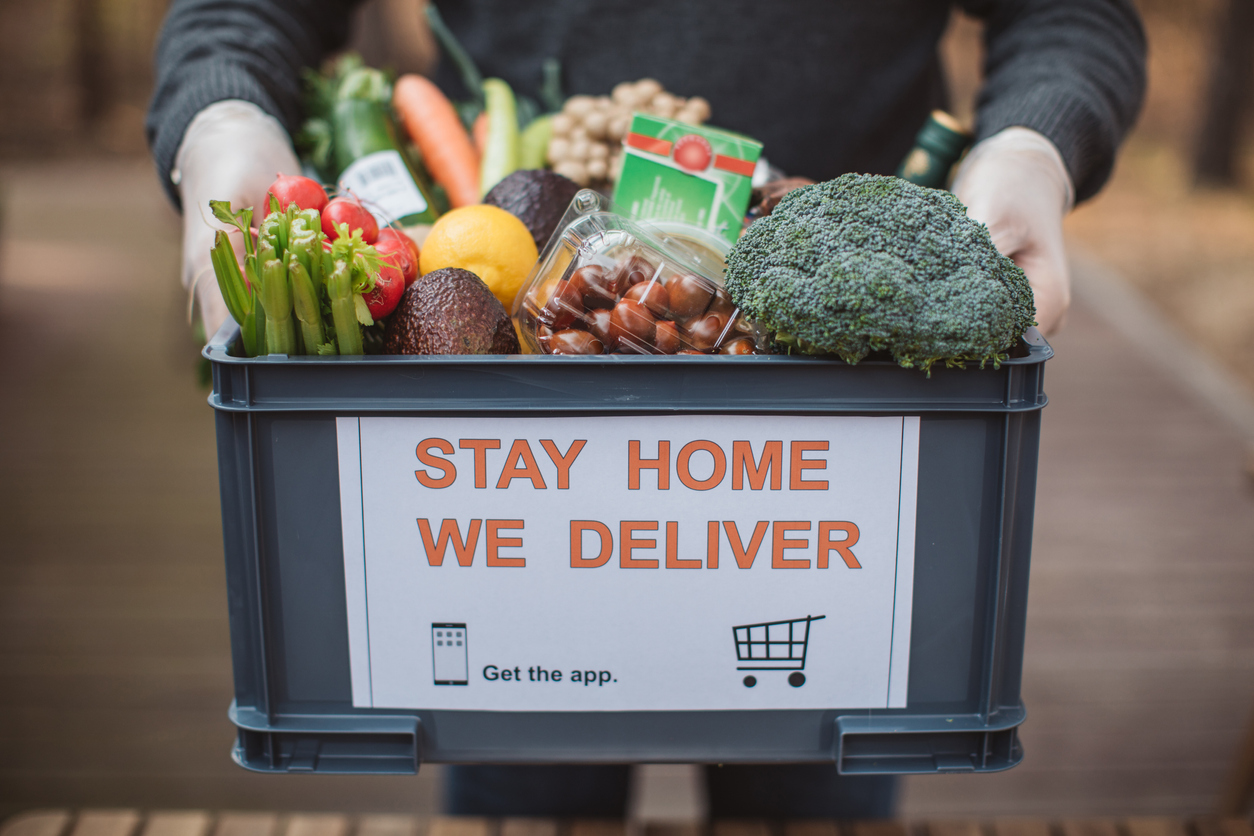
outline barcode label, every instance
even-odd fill
[[[387,150],[368,155],[353,162],[341,175],[339,183],[341,190],[350,192],[358,198],[382,225],[424,212],[429,207],[397,151]]]

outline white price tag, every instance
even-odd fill
[[[340,189],[350,191],[369,209],[381,226],[408,216],[424,212],[429,207],[397,151],[389,150],[374,153],[360,158],[347,167],[340,177]]]
[[[529,418],[338,418],[340,478],[354,706],[363,707],[554,711],[890,708],[906,706],[912,594],[919,427],[918,417],[644,416]]]

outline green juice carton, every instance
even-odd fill
[[[752,174],[762,149],[761,143],[747,137],[718,129],[692,125],[655,116],[636,113],[624,142],[623,166],[613,196],[614,202],[634,219],[649,221],[679,221],[705,229],[734,244],[740,234],[750,199]]]

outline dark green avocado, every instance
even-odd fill
[[[445,355],[478,354],[517,354],[520,350],[516,332],[504,308],[480,278],[469,271],[457,268],[444,268],[421,276],[407,289],[398,306],[388,320],[384,342],[384,354]]]
[[[522,220],[532,235],[538,250],[542,252],[570,203],[580,188],[575,182],[563,176],[547,170],[520,170],[512,173],[495,185],[484,198],[483,202],[504,209]]]

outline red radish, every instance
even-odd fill
[[[345,197],[337,197],[329,201],[321,212],[321,220],[322,228],[327,237],[335,241],[339,236],[338,226],[347,222],[350,235],[353,230],[361,229],[364,241],[369,244],[375,244],[379,232],[377,223],[373,216],[357,199]]]
[[[404,243],[411,249],[415,262],[418,262],[419,250],[417,243],[407,234],[399,229],[390,226],[381,228],[379,233],[378,240],[380,241],[390,238],[394,238]]]
[[[283,211],[293,202],[302,210],[314,209],[321,212],[328,202],[328,198],[322,186],[312,179],[297,175],[279,175],[268,191],[268,196],[274,196]]]
[[[390,227],[384,227],[379,233],[375,246],[381,257],[400,269],[404,276],[406,288],[412,284],[418,276],[419,252],[417,244],[404,233]]]
[[[364,295],[371,317],[376,321],[385,317],[393,311],[399,303],[405,290],[405,284],[404,277],[401,271],[387,262],[382,262],[376,275],[374,289]]]
[[[379,255],[380,260],[400,270],[403,276],[406,288],[417,279],[417,265],[412,259],[410,250],[402,243],[393,239],[377,241],[375,247]]]

